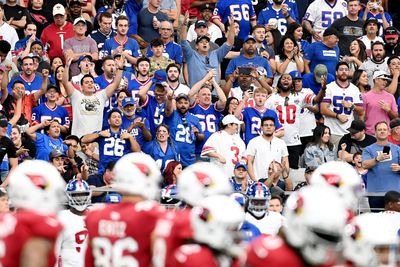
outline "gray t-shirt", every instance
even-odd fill
[[[68,49],[72,49],[73,52],[76,53],[86,52],[91,53],[95,52],[98,53],[97,43],[91,38],[87,37],[82,40],[79,40],[74,37],[68,39],[64,42],[64,46],[63,51],[65,51]],[[71,72],[71,76],[75,76],[79,74],[80,72],[77,62],[73,62],[70,67]]]
[[[144,8],[139,12],[138,17],[138,35],[143,38],[146,42],[150,42],[155,38],[160,38],[160,33],[159,35],[158,29],[154,29],[153,26],[153,18],[155,15],[159,22],[163,21],[167,21],[169,17],[165,14],[159,11],[158,12],[154,14],[149,12],[148,8]]]

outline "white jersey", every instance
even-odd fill
[[[253,168],[254,174],[256,179],[264,178],[268,177],[268,167],[272,161],[282,162],[282,158],[288,156],[288,152],[287,147],[285,143],[281,138],[274,137],[270,143],[262,136],[258,136],[252,139],[251,139],[247,147],[246,154],[254,157]]]
[[[87,246],[87,236],[88,232],[84,222],[85,216],[81,216],[74,214],[69,210],[64,210],[58,213],[58,218],[65,228],[63,230],[58,238],[56,245],[56,249],[58,261],[57,266],[68,267],[84,267],[84,259]]]
[[[244,219],[253,224],[259,229],[262,234],[271,235],[277,235],[279,230],[281,226],[285,225],[285,217],[283,217],[280,213],[272,211],[268,211],[268,215],[267,213],[263,218],[259,220],[257,219],[249,213],[247,212],[245,217],[246,218]]]
[[[338,135],[342,136],[348,133],[347,129],[349,128],[351,124],[354,119],[354,112],[350,109],[344,108],[342,104],[343,100],[352,102],[355,106],[362,106],[363,104],[361,97],[361,93],[357,87],[351,83],[349,83],[348,87],[344,88],[340,87],[335,81],[327,85],[326,93],[324,98],[322,102],[330,104],[329,109],[339,115],[344,115],[348,116],[348,121],[345,123],[341,123],[338,119],[324,116],[324,124],[330,128],[331,134]]]
[[[305,93],[290,93],[288,97],[283,97],[277,93],[272,94],[267,100],[265,106],[270,109],[274,110],[277,114],[280,121],[285,130],[284,140],[287,146],[301,145],[300,136],[300,114],[302,109],[307,105],[311,105],[315,95],[312,92],[307,94]]]
[[[304,16],[304,19],[310,21],[313,25],[313,30],[320,33],[321,37],[324,31],[335,21],[347,15],[347,4],[345,0],[336,0],[333,6],[325,0],[316,0],[309,5]]]
[[[207,140],[204,145],[201,154],[202,157],[207,156],[207,153],[215,152],[221,155],[225,158],[226,162],[225,164],[220,163],[218,159],[214,158],[210,158],[212,162],[219,166],[221,166],[229,176],[233,175],[234,166],[241,161],[245,161],[246,157],[246,149],[245,144],[238,134],[232,135],[223,130],[221,130],[212,134]]]
[[[315,114],[312,112],[307,108],[303,107],[300,113],[299,117],[300,123],[300,132],[299,130],[300,137],[304,137],[313,136],[313,129],[315,129],[316,125],[316,121]],[[312,90],[308,88],[304,88],[298,93],[303,94],[308,94],[312,93],[313,94]]]

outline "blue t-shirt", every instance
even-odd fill
[[[303,88],[310,88],[314,93],[316,95],[318,94],[321,88],[321,84],[319,84],[315,81],[314,74],[315,73],[308,73],[304,75],[303,76],[302,82]],[[331,82],[335,81],[335,76],[329,73],[328,72],[327,79],[327,84],[331,83]]]
[[[161,172],[163,172],[168,163],[172,161],[180,161],[180,155],[178,150],[177,149],[178,147],[175,141],[171,140],[171,142],[168,142],[167,148],[165,152],[162,150],[157,140],[153,140],[152,142],[146,143],[143,149],[144,152],[152,157],[155,161],[158,167],[160,168]]]
[[[233,13],[234,20],[239,21],[240,25],[240,31],[238,37],[243,40],[250,34],[251,30],[251,24],[250,20],[255,19],[256,15],[251,0],[218,0],[216,6],[214,10],[213,18],[218,17],[221,19],[222,23],[226,23],[228,21],[228,17]]]
[[[219,130],[218,124],[222,117],[222,111],[218,111],[215,109],[215,105],[211,105],[207,108],[205,108],[198,104],[195,105],[195,106],[189,109],[189,113],[190,112],[198,118],[204,134],[204,140],[200,142],[196,142],[196,147],[195,152],[196,154],[200,154],[204,145],[207,140],[211,135]]]
[[[175,63],[182,65],[182,47],[178,44],[173,41],[171,41],[164,45],[164,49],[163,56],[164,56],[175,61]],[[148,58],[152,57],[153,55],[153,53],[151,49],[151,46],[148,46],[147,51],[146,53]]]
[[[125,1],[124,9],[126,14],[129,19],[129,27],[127,35],[129,36],[133,34],[137,34],[137,28],[138,26],[137,17],[139,13],[143,6],[142,1]]]
[[[386,192],[391,190],[400,191],[400,173],[391,171],[391,164],[393,163],[400,164],[400,147],[389,142],[386,146],[390,146],[390,159],[378,162],[374,167],[368,170],[367,179],[367,192]],[[375,143],[363,149],[362,159],[365,160],[374,159],[378,154],[382,153],[384,146]]]
[[[125,43],[121,43],[116,40],[116,37],[112,37],[114,38],[107,39],[104,44],[103,50],[102,52],[104,56],[112,55],[114,50],[119,46],[123,46],[123,50],[127,52],[130,55],[134,57],[140,57],[141,53],[140,48],[136,40],[129,38],[128,37]],[[131,63],[128,62],[130,61],[126,61],[125,66],[125,70],[131,72],[133,72],[133,68]]]
[[[283,35],[286,33],[288,24],[287,20],[283,14],[281,9],[277,10],[276,10],[271,6],[273,5],[269,5],[259,13],[257,21],[257,24],[264,25],[268,24],[269,23],[277,23],[277,28],[281,33]],[[293,12],[293,10],[289,9],[289,15],[297,22],[296,16]]]
[[[58,149],[66,155],[67,149],[68,151],[68,147],[65,143],[64,145],[62,138],[54,139],[53,139],[48,136],[44,134],[38,133],[36,133],[36,139],[35,143],[36,147],[36,154],[35,158],[40,160],[49,161],[49,155],[54,149]]]
[[[336,66],[339,61],[340,53],[339,47],[335,46],[334,48],[330,48],[321,42],[313,42],[305,51],[304,58],[310,61],[309,66],[311,72],[313,72],[316,65],[321,64],[325,65],[327,68],[329,73],[335,76],[336,74]]]
[[[261,133],[261,119],[264,117],[273,117],[275,122],[275,126],[276,130],[280,129],[282,126],[280,123],[276,112],[272,110],[268,109],[267,109],[263,112],[261,112],[254,108],[250,107],[245,107],[242,112],[243,120],[245,124],[245,139],[244,139],[246,146],[250,141],[252,139],[255,137],[259,136]]]
[[[95,141],[99,146],[99,166],[98,170],[99,174],[103,174],[105,170],[108,163],[114,161],[116,161],[126,154],[131,153],[131,145],[129,140],[124,140],[120,139],[120,135],[124,132],[121,130],[115,133],[111,131],[111,137],[105,138],[99,136]]]
[[[180,152],[182,166],[185,167],[194,163],[195,161],[195,149],[196,137],[192,130],[193,125],[202,133],[202,129],[198,118],[192,114],[188,113],[182,117],[179,112],[175,110],[170,117],[165,118],[165,123],[169,126],[170,130],[170,136],[175,142],[177,150]],[[182,118],[186,118],[183,121]]]

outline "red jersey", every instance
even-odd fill
[[[21,255],[25,245],[31,238],[40,238],[49,240],[53,245],[52,252],[49,253],[48,266],[53,267],[56,261],[56,257],[54,251],[54,245],[57,238],[62,229],[61,223],[53,216],[39,214],[34,212],[21,210],[16,213],[6,213],[0,215],[0,266],[14,267],[19,267],[20,265]]]
[[[175,252],[171,260],[171,265],[177,267],[205,267],[203,266],[212,267],[233,267],[240,266],[238,259],[233,259],[227,256],[223,257],[224,256],[219,255],[218,260],[210,248],[204,245],[192,244],[187,244],[179,247]]]
[[[57,56],[63,58],[63,49],[64,41],[74,36],[73,26],[71,22],[67,22],[64,27],[58,27],[53,23],[47,26],[43,31],[40,39],[43,45],[49,44],[49,48],[48,55],[50,59],[52,59]]]
[[[284,240],[278,236],[268,236],[262,235],[251,243],[248,249],[247,253],[246,266],[253,267],[262,267],[266,266],[271,267],[280,267],[284,266],[297,267],[303,267],[307,266],[303,261],[299,255],[290,247],[286,244]]]
[[[144,201],[136,203],[123,202],[118,204],[108,205],[103,208],[96,209],[88,212],[86,219],[86,224],[88,231],[88,247],[86,251],[85,264],[86,267],[97,266],[135,266],[146,267],[150,266],[151,256],[151,249],[150,245],[151,235],[155,227],[157,219],[163,214],[164,209],[154,202],[148,201]]]
[[[193,231],[191,227],[190,214],[191,208],[186,208],[186,209],[174,211],[170,211],[164,214],[164,215],[157,223],[156,228],[154,232],[153,253],[153,267],[166,267],[173,266],[170,259],[173,258],[173,254],[176,249],[180,246],[184,244],[186,240],[193,238]]]

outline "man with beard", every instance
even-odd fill
[[[273,4],[268,6],[259,13],[257,21],[257,24],[265,25],[266,31],[269,31],[273,29],[278,29],[283,36],[286,33],[287,27],[289,23],[297,22],[296,17],[292,9],[290,9],[288,5],[282,0],[273,0]]]
[[[204,139],[204,135],[201,130],[202,129],[198,118],[192,114],[188,112],[190,103],[188,95],[181,94],[176,97],[176,110],[172,110],[172,101],[173,97],[168,97],[167,102],[170,102],[166,105],[165,114],[165,122],[170,128],[170,134],[171,138],[175,141],[177,146],[177,150],[180,151],[181,159],[181,163],[183,167],[186,167],[194,163],[195,163],[195,146],[196,142],[200,142]]]
[[[362,116],[364,111],[363,103],[359,89],[348,80],[349,70],[349,65],[345,62],[339,62],[336,67],[336,81],[327,85],[326,94],[320,106],[321,113],[324,117],[324,124],[329,127],[331,132],[331,141],[337,148],[341,138],[348,133],[348,127],[349,129],[354,118],[354,113],[357,113],[358,116]]]
[[[257,48],[256,44],[257,44],[255,37],[250,35],[244,39],[243,48],[242,47],[243,54],[231,60],[228,65],[226,72],[226,77],[232,76],[236,68],[240,67],[244,65],[250,65],[254,68],[258,68],[260,67],[266,71],[267,75],[267,82],[272,83],[273,72],[267,59],[261,56],[257,56]],[[236,82],[234,85],[237,86]],[[263,76],[259,78],[264,78]]]
[[[307,106],[320,103],[325,94],[326,82],[323,78],[322,84],[322,88],[316,97],[312,92],[305,94],[295,92],[292,78],[290,74],[283,74],[280,78],[277,85],[278,92],[271,95],[267,100],[266,104],[270,109],[275,110],[282,125],[285,130],[284,140],[288,148],[289,154],[289,166],[293,169],[298,169],[299,163],[299,158],[301,154],[300,125],[300,116],[301,110]]]
[[[190,90],[191,89],[187,86],[179,82],[179,78],[181,71],[180,66],[174,63],[172,63],[167,66],[166,70],[167,76],[167,82],[169,86],[169,87],[173,92],[175,97],[182,93],[184,94],[188,94]]]
[[[372,44],[376,42],[382,42],[383,44],[383,39],[379,36],[378,31],[379,33],[379,25],[378,21],[374,18],[369,18],[364,24],[363,29],[363,33],[364,35],[359,38],[364,44],[366,47],[367,56],[371,57]]]
[[[376,42],[371,45],[372,55],[373,56],[369,58],[358,68],[365,71],[368,73],[368,84],[372,87],[374,84],[373,80],[373,76],[375,71],[383,71],[389,73],[389,71],[387,63],[387,58],[385,54],[384,43],[382,42]]]
[[[28,95],[36,92],[40,90],[42,83],[43,78],[39,75],[36,75],[36,70],[34,65],[34,61],[33,57],[30,57],[34,54],[29,54],[29,55],[23,58],[22,61],[22,73],[18,75],[10,81],[7,87],[8,88],[8,92],[11,93],[12,91],[13,84],[17,81],[19,81],[23,83],[25,87],[26,92],[24,93]]]
[[[130,80],[128,84],[128,90],[134,98],[138,98],[138,94],[140,87],[145,86],[151,81],[149,74],[150,68],[150,61],[148,58],[142,57],[137,60],[136,67],[136,73],[137,73],[134,79]],[[150,89],[154,89],[154,86],[153,88]]]
[[[393,55],[400,56],[400,55],[399,34],[397,29],[394,27],[387,27],[384,32],[385,50],[385,55],[389,56]]]
[[[191,42],[192,41],[196,39],[198,35],[202,35],[209,34],[211,42],[215,42],[216,40],[217,39],[222,37],[222,35],[221,31],[218,26],[217,26],[210,20],[213,14],[213,10],[214,10],[213,6],[207,3],[200,7],[200,13],[202,18],[198,22],[202,21],[206,23],[196,23],[191,25],[188,30],[187,40]],[[206,31],[207,32],[198,34],[197,32],[200,27],[203,31],[206,30]]]

